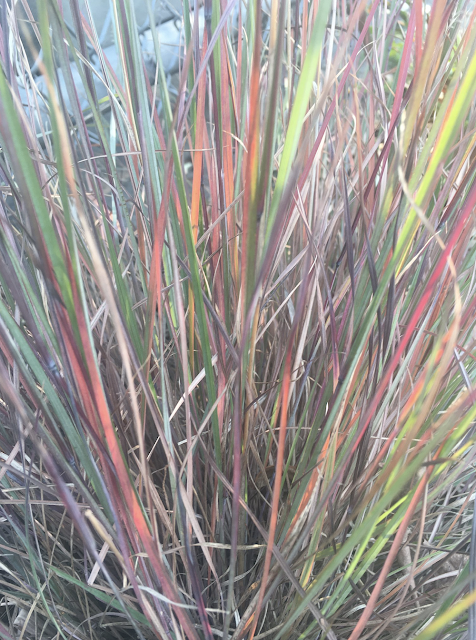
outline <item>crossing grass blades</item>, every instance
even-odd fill
[[[208,0],[183,4],[183,46],[179,76],[168,83],[159,58],[153,83],[144,66],[132,2],[115,0],[111,4],[120,69],[102,53],[88,2],[71,1],[73,24],[65,25],[62,12],[68,0],[40,2],[37,21],[25,2],[3,1],[0,39],[0,551],[0,637],[94,640],[138,638],[256,640],[473,638],[476,622],[476,528],[473,524],[476,398],[476,245],[474,241],[476,194],[476,36],[474,3],[454,0],[372,1]],[[74,61],[89,102],[81,106],[69,69]],[[46,90],[40,94],[28,47],[41,52],[35,64]],[[32,24],[30,42],[23,35],[20,3]],[[95,93],[98,74],[107,92],[99,102]]]

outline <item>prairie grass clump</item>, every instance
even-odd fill
[[[153,54],[145,61],[132,1],[110,2],[116,58],[102,48],[90,1],[69,0],[71,21],[64,18],[66,1],[43,0],[34,16],[27,1],[3,0],[0,27],[0,551],[1,637],[101,640],[108,638],[340,639],[475,638],[476,629],[476,529],[474,525],[476,249],[474,240],[476,193],[476,8],[458,0],[343,2],[324,0],[184,1],[178,75],[166,78],[158,32],[150,30]],[[154,3],[144,0],[154,25]]]

